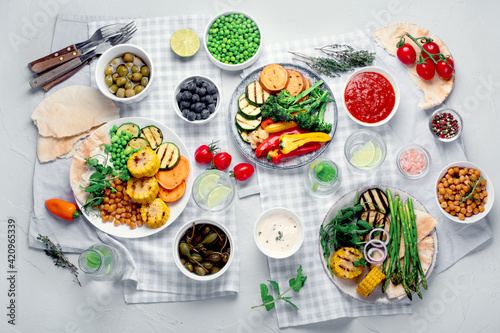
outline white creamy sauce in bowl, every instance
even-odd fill
[[[277,213],[267,217],[260,221],[257,227],[257,238],[264,249],[271,253],[280,253],[287,252],[294,248],[295,244],[299,241],[300,233],[299,227],[296,221],[289,215],[282,213]]]

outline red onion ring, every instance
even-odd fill
[[[364,247],[364,254],[365,260],[371,264],[378,264],[384,262],[387,256],[387,248],[384,242],[381,241],[377,239],[374,239],[367,242]],[[371,258],[371,254],[373,254],[373,252],[377,252],[382,255],[382,258],[377,260]],[[374,243],[378,243],[381,245],[374,245]],[[369,250],[367,249],[371,247]]]
[[[385,239],[384,245],[387,246],[389,244],[390,238],[389,234],[385,229],[381,228],[376,228],[372,229],[368,236],[368,239],[371,240],[372,240],[372,236],[374,232],[379,231],[384,232],[386,236],[386,241]],[[380,247],[375,245],[374,245],[376,247]]]

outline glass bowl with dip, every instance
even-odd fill
[[[353,74],[348,77],[344,86],[343,103],[348,116],[357,123],[364,126],[371,127],[379,126],[388,122],[394,115],[399,107],[400,99],[400,93],[398,83],[391,74],[382,68],[374,66],[369,66],[356,70]]]
[[[254,228],[254,238],[257,246],[262,253],[269,257],[277,259],[287,258],[296,253],[303,243],[304,237],[304,231],[302,223],[298,216],[289,209],[281,207],[275,207],[263,212],[258,218]]]

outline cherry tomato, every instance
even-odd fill
[[[230,154],[225,152],[223,152],[215,155],[215,157],[213,159],[214,166],[219,170],[225,170],[230,166],[232,158]]]
[[[245,163],[238,163],[234,168],[233,174],[236,180],[240,181],[244,181],[248,179],[252,176],[254,172],[254,168],[251,164]]]
[[[194,154],[196,162],[200,164],[210,164],[212,161],[214,156],[213,153],[219,149],[216,145],[216,141],[209,144],[211,145],[203,145],[199,147],[195,150],[195,154]]]
[[[433,54],[433,58],[436,60],[440,59],[439,58],[440,49],[438,45],[434,42],[431,42],[423,44],[423,48],[431,54]],[[424,52],[422,52],[422,58],[425,59],[430,57]]]
[[[435,66],[433,62],[430,58],[427,58],[424,63],[418,64],[417,63],[416,70],[417,74],[422,78],[425,80],[430,80],[434,77],[435,73]]]
[[[443,60],[438,61],[436,65],[436,70],[439,76],[445,79],[447,79],[451,77],[453,73],[454,69],[454,63],[452,59],[447,57],[446,61],[450,64],[449,65]]]
[[[397,49],[397,56],[400,61],[404,64],[407,65],[414,64],[416,60],[416,54],[415,50],[411,44],[407,43],[405,43],[405,44]]]

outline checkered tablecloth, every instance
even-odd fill
[[[389,124],[370,129],[380,134],[387,144],[387,155],[384,163],[375,170],[363,173],[353,171],[344,157],[344,143],[350,134],[363,128],[348,117],[342,105],[343,87],[350,73],[345,73],[336,78],[322,77],[332,90],[338,106],[338,126],[330,145],[321,157],[330,159],[340,166],[342,183],[336,194],[327,199],[313,199],[305,192],[303,181],[309,166],[287,171],[280,171],[258,168],[262,210],[281,206],[293,210],[302,220],[305,226],[304,242],[298,253],[287,259],[268,259],[271,280],[277,281],[281,285],[287,285],[290,278],[295,276],[297,268],[301,265],[307,280],[300,293],[293,295],[293,302],[299,307],[299,311],[284,303],[276,305],[279,327],[295,326],[343,317],[354,317],[376,315],[390,315],[410,313],[412,309],[409,300],[391,305],[370,305],[360,302],[342,294],[329,279],[320,261],[319,244],[319,228],[330,207],[344,194],[365,185],[390,185],[398,187],[414,195],[441,222],[438,227],[439,253],[433,276],[444,270],[491,237],[491,230],[486,223],[469,226],[459,226],[447,220],[440,212],[434,202],[434,181],[438,171],[450,162],[466,159],[461,143],[457,142],[444,146],[436,143],[427,126],[429,113],[417,108],[418,101],[422,96],[408,76],[405,67],[379,47],[375,45],[368,32],[358,31],[341,35],[319,37],[273,45],[266,45],[258,61],[250,68],[243,72],[243,76],[257,68],[272,63],[291,63],[293,56],[286,51],[296,51],[310,55],[322,56],[315,48],[333,44],[347,44],[359,49],[375,51],[377,56],[373,64],[388,69],[399,83],[401,92],[401,103],[397,113]],[[430,152],[433,159],[431,171],[425,178],[417,181],[407,180],[400,175],[395,162],[398,150],[410,142],[423,144]]]
[[[61,223],[49,215],[43,205],[44,198],[62,196],[72,200],[68,174],[70,160],[59,160],[45,164],[35,164],[34,193],[35,210],[30,223],[30,246],[41,247],[36,240],[37,233],[47,235],[54,241],[59,242],[65,250],[79,252],[95,243],[104,242],[118,246],[125,250],[129,264],[124,277],[125,284],[124,296],[127,303],[186,301],[228,295],[239,291],[239,259],[236,236],[235,212],[234,205],[222,213],[217,214],[204,212],[191,199],[183,212],[175,222],[163,231],[146,238],[134,239],[125,239],[115,238],[96,230],[88,221],[81,220],[77,223],[69,224],[61,227]],[[162,123],[174,131],[184,142],[191,156],[199,145],[219,139],[219,147],[227,147],[226,126],[222,111],[206,125],[197,125],[185,122],[176,115],[172,105],[172,96],[175,86],[183,79],[192,75],[202,75],[212,78],[220,87],[221,81],[221,71],[210,62],[202,46],[195,56],[188,58],[181,58],[172,52],[169,45],[170,36],[178,29],[191,28],[201,37],[210,18],[206,16],[185,15],[187,16],[135,19],[138,30],[129,43],[138,45],[149,53],[155,66],[156,77],[150,94],[139,103],[125,105],[120,103],[120,117],[147,117]],[[178,229],[185,223],[198,218],[209,218],[219,221],[227,227],[235,239],[236,246],[231,250],[235,257],[228,271],[221,277],[212,281],[202,283],[189,279],[180,272],[173,261],[172,249],[173,239]],[[71,35],[71,42],[65,39],[69,31],[83,30],[86,37],[101,26],[115,22],[130,22],[126,19],[109,21],[97,18],[79,17],[59,17],[57,24],[53,49],[61,48],[83,37]],[[94,63],[58,87],[75,84],[96,86],[92,73],[95,67]],[[191,171],[194,179],[204,168],[192,162]],[[49,180],[56,183],[47,186]],[[225,105],[221,105],[221,110],[225,110]]]

